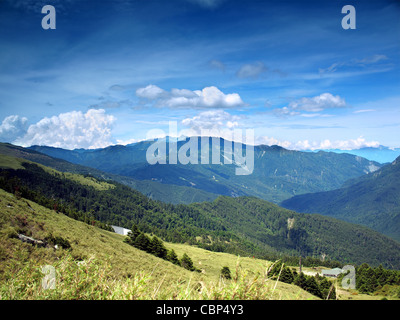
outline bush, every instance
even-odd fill
[[[226,266],[222,268],[221,271],[221,277],[222,277],[229,280],[233,277],[231,277],[231,272],[229,268],[229,267]]]

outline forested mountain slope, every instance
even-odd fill
[[[354,223],[362,224],[400,241],[400,156],[392,163],[387,165],[375,172],[350,181],[342,188],[326,192],[308,194],[297,196],[282,202],[283,207],[301,212],[323,214]]]

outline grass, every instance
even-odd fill
[[[0,189],[0,299],[35,300],[49,299],[66,300],[84,299],[97,300],[107,299],[134,300],[196,300],[200,299],[211,300],[245,300],[268,299],[281,300],[314,300],[318,298],[296,286],[269,279],[265,272],[272,266],[273,262],[247,257],[240,257],[225,253],[213,252],[184,244],[164,243],[168,249],[174,249],[179,258],[185,253],[191,257],[196,267],[201,269],[201,273],[189,271],[137,249],[123,242],[124,237],[72,219],[62,214],[45,208],[24,199],[18,199],[13,195]],[[47,248],[39,248],[20,241],[17,237],[19,232],[36,239],[45,239],[49,234],[68,240],[71,246],[70,250]],[[360,294],[354,290],[344,290],[337,286],[338,297],[342,300],[379,300],[383,298],[394,299],[393,292],[398,292],[398,288],[383,288],[379,294],[373,295]],[[44,265],[54,267],[56,282],[55,289],[45,289],[41,283],[46,276],[43,272]],[[226,266],[232,271],[232,281],[220,278],[221,269]]]
[[[0,154],[0,168],[7,169],[24,169],[22,164],[26,162],[27,163],[32,163],[37,165],[47,172],[55,176],[57,175],[70,180],[80,183],[81,185],[93,187],[97,190],[102,191],[108,190],[115,187],[113,184],[108,183],[104,181],[100,181],[92,177],[88,176],[83,176],[83,175],[66,172],[61,172],[44,165],[20,158],[15,157],[2,154]]]
[[[0,299],[124,299],[175,299],[179,300],[218,299],[317,299],[310,294],[297,287],[268,279],[265,275],[266,269],[272,263],[265,261],[222,253],[216,253],[186,245],[166,243],[167,247],[175,250],[180,258],[185,251],[191,257],[196,267],[205,270],[201,273],[189,271],[139,250],[123,242],[123,236],[97,228],[69,218],[64,215],[42,207],[24,199],[19,199],[0,189]],[[50,234],[67,239],[71,246],[70,250],[47,248],[39,248],[20,241],[17,237],[18,232],[37,239],[43,239]],[[42,283],[45,276],[41,269],[47,265],[54,267],[56,274],[56,289],[43,290]],[[233,280],[222,280],[219,276],[221,266],[229,266],[232,271]]]
[[[10,156],[0,154],[0,168],[7,169],[16,169],[14,170],[20,169],[24,169],[22,165],[23,160]]]

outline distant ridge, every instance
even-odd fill
[[[348,150],[333,149],[315,150],[315,152],[322,151],[340,153],[347,153],[362,157],[372,161],[380,162],[381,164],[390,163],[396,159],[400,154],[400,148],[393,148],[393,149],[383,146],[377,147],[367,147],[358,149]]]
[[[127,177],[142,181],[154,181],[165,185],[176,186],[183,186],[213,194],[229,196],[254,196],[277,203],[296,195],[314,192],[333,190],[342,186],[347,180],[371,173],[380,168],[382,164],[354,155],[320,151],[315,153],[289,150],[278,146],[270,146],[262,145],[254,147],[254,170],[252,174],[247,176],[237,176],[235,172],[236,164],[226,165],[211,164],[165,165],[160,164],[150,165],[146,159],[146,151],[152,145],[153,141],[142,141],[125,146],[118,145],[96,150],[70,150],[41,146],[32,146],[30,149],[77,164],[94,168],[109,173]],[[221,148],[220,161],[224,163],[224,145],[232,142],[219,138]],[[178,141],[178,149],[188,141]],[[209,138],[210,155],[212,146],[212,139]],[[201,145],[199,145],[199,158],[200,160]]]

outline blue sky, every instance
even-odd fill
[[[190,129],[196,134],[207,128],[214,134],[223,136],[235,129],[254,129],[256,143],[277,144],[292,149],[305,150],[323,148],[355,149],[366,146],[400,147],[400,1],[266,1],[196,0],[142,1],[120,0],[89,1],[67,0],[1,0],[0,5],[0,140],[26,146],[40,144],[69,148],[96,148],[118,143],[124,144],[145,139],[150,130],[160,129],[168,133],[169,121],[177,121],[178,130]],[[356,30],[344,30],[341,25],[342,17],[341,9],[348,3],[356,8]],[[48,3],[56,8],[56,30],[43,30],[41,8]]]

